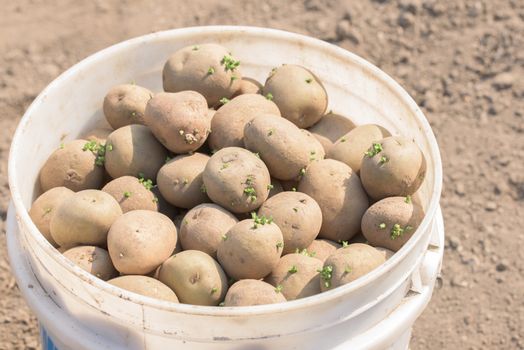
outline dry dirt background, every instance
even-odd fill
[[[447,228],[445,259],[443,270],[443,288],[436,291],[430,305],[416,324],[412,342],[412,349],[524,349],[524,141],[524,0],[452,0],[448,1],[416,0],[348,1],[314,0],[294,1],[272,0],[254,0],[231,2],[224,0],[160,1],[14,1],[0,0],[0,197],[0,213],[2,217],[0,244],[0,349],[33,349],[38,347],[38,333],[36,320],[20,297],[14,280],[11,276],[5,250],[5,219],[9,196],[6,174],[10,140],[19,119],[29,104],[46,85],[60,73],[89,54],[125,39],[154,31],[187,26],[213,24],[239,24],[272,27],[303,33],[328,41],[357,53],[380,67],[400,82],[423,108],[433,127],[441,148],[444,165],[444,190],[441,202]]]

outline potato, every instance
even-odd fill
[[[45,192],[54,187],[66,187],[75,192],[87,189],[91,189],[100,188],[104,179],[104,172],[103,163],[97,162],[97,157],[98,143],[79,139],[62,145],[50,155],[41,169],[40,174],[40,183],[43,191]]]
[[[163,197],[170,203],[178,207],[187,208],[191,208],[205,202],[209,202],[203,180],[203,172],[210,157],[201,153],[195,153],[191,155],[184,155],[178,156],[166,163],[159,171],[156,178],[159,190]]]
[[[126,275],[109,280],[108,283],[131,292],[145,296],[162,300],[169,301],[176,303],[179,303],[179,301],[174,291],[173,291],[167,286],[161,282],[153,278],[145,276],[135,275]]]
[[[320,286],[322,291],[326,291],[351,282],[373,270],[386,261],[385,255],[370,245],[359,243],[353,243],[344,248],[339,249],[328,257],[324,263],[322,271],[320,272],[321,280]]]
[[[228,307],[245,306],[250,306],[280,303],[286,302],[285,298],[281,292],[271,285],[263,281],[251,279],[245,279],[236,282],[230,287],[225,297],[224,306]]]
[[[177,231],[175,226],[169,218],[162,214],[157,212],[145,210],[134,210],[126,213],[121,216],[114,222],[109,231],[107,238],[108,251],[117,270],[123,274],[147,274],[155,269],[170,256],[175,248],[177,240]]]
[[[385,137],[390,136],[389,132],[381,126],[373,124],[367,124],[358,126],[346,134],[336,141],[330,151],[325,157],[338,160],[348,165],[357,173],[360,171],[362,160],[366,152],[373,143],[381,140]]]
[[[271,179],[271,183],[269,187],[270,189],[269,193],[268,198],[275,196],[275,195],[284,191],[283,187],[280,181],[276,179],[272,178]]]
[[[119,274],[118,273],[113,265],[107,250],[93,246],[79,246],[70,249],[64,252],[63,255],[84,270],[105,281],[115,277]]]
[[[100,128],[95,128],[85,133],[81,138],[88,141],[94,141],[105,146],[107,138],[114,130],[108,127],[102,127]]]
[[[252,153],[244,149],[236,147],[224,148],[217,152],[211,157],[206,166],[203,175],[203,179],[206,190],[209,197],[214,202],[234,213],[245,213],[257,209],[268,197],[270,189],[270,177],[269,172],[265,164],[256,156]]]
[[[166,92],[178,92],[186,90],[192,90],[198,92],[204,96],[209,106],[213,106],[217,104],[221,98],[231,98],[234,93],[239,89],[242,76],[239,66],[241,62],[236,60],[226,48],[217,44],[203,44],[185,47],[180,49],[170,56],[163,69],[163,87]]]
[[[376,200],[378,200],[386,197],[411,195],[419,188],[424,178],[426,170],[426,162],[424,156],[419,148],[412,140],[403,137],[396,136],[385,138],[379,142],[374,143],[368,151],[367,155],[363,158],[360,173],[362,179],[362,183],[369,196]]]
[[[316,201],[322,210],[322,226],[320,230],[319,237],[329,239],[335,241],[347,241],[354,235],[359,232],[361,219],[369,204],[366,194],[363,189],[358,175],[352,171],[350,167],[343,163],[335,160],[326,159],[317,162],[313,162],[307,169],[299,184],[298,191],[306,193]]]
[[[66,187],[54,187],[41,195],[34,201],[29,211],[29,215],[37,228],[48,241],[53,246],[57,247],[58,245],[51,236],[50,229],[50,222],[55,213],[57,207],[65,200],[75,193]]]
[[[216,259],[216,254],[217,248],[223,237],[238,221],[235,216],[216,204],[202,204],[195,207],[188,212],[182,221],[180,230],[179,239],[184,250],[198,250],[206,253]]]
[[[320,293],[320,276],[318,271],[322,269],[324,263],[320,260],[303,254],[294,253],[281,257],[277,265],[272,271],[270,275],[265,278],[265,281],[280,289],[282,293],[288,301],[302,298],[314,295]]]
[[[290,180],[298,178],[306,167],[312,162],[324,158],[324,153],[322,147],[318,141],[312,136],[302,131],[289,121],[283,118],[277,118],[267,115],[259,115],[250,122],[246,124],[244,131],[244,141],[246,148],[259,154],[261,158],[267,166],[272,176],[280,180]]]
[[[61,202],[51,219],[50,224],[50,231],[54,240],[59,246],[70,245],[101,245],[105,244],[108,232],[112,224],[122,215],[122,211],[117,201],[110,195],[102,191],[96,190],[85,190],[73,194]]]
[[[123,176],[111,181],[102,188],[103,191],[109,194],[118,201],[124,214],[129,211],[141,209],[146,210],[158,211],[158,199],[152,191],[149,184],[145,184],[143,179],[139,179],[132,176]]]
[[[235,92],[233,96],[234,97],[244,94],[260,94],[260,91],[261,93],[263,87],[261,83],[252,78],[245,77],[240,80],[239,88],[238,88]]]
[[[413,202],[410,197],[390,197],[381,200],[370,206],[363,216],[361,225],[363,234],[371,245],[386,248],[397,252],[409,239],[414,234],[424,217],[424,212],[422,208],[419,204]]]
[[[259,217],[254,214],[254,219],[248,219],[241,221],[235,225],[228,231],[223,240],[219,245],[217,251],[218,260],[229,276],[235,279],[261,279],[270,273],[278,263],[280,257],[282,253],[283,243],[283,237],[280,228],[265,217]]]
[[[216,151],[226,147],[244,147],[244,128],[246,124],[260,114],[270,114],[276,116],[280,116],[280,112],[276,104],[261,95],[253,94],[245,94],[234,98],[219,108],[211,121],[211,128],[212,132],[209,136],[209,145],[211,149]]]
[[[103,107],[104,114],[108,122],[114,129],[133,124],[145,124],[144,117],[145,109],[148,101],[153,97],[153,93],[149,90],[143,87],[132,84],[123,84],[112,87],[104,98]]]
[[[175,153],[185,153],[195,151],[204,144],[210,132],[211,120],[212,115],[209,111],[204,97],[195,91],[184,91],[177,93],[160,93],[155,95],[148,103],[146,109],[144,118],[146,123],[157,138],[166,148]]]
[[[320,207],[311,197],[304,193],[296,192],[282,192],[267,200],[259,209],[258,214],[273,219],[274,223],[281,229],[284,239],[283,255],[293,252],[297,249],[303,249],[309,246],[319,233],[322,223],[322,213]]]
[[[331,148],[336,141],[355,127],[354,123],[348,118],[330,111],[320,119],[321,120],[308,129],[314,135],[324,148],[326,154],[329,154]]]
[[[276,104],[281,112],[282,116],[289,120],[301,128],[307,128],[318,122],[322,117],[327,108],[328,100],[327,93],[320,80],[309,70],[301,66],[288,64],[274,69],[266,81],[263,90],[263,94],[270,97]]]
[[[221,302],[226,294],[228,287],[228,279],[221,266],[211,257],[206,253],[196,250],[186,250],[172,256],[161,265],[158,277],[158,279],[173,289],[182,303],[198,305],[216,306]]]
[[[315,239],[306,249],[311,255],[311,256],[320,260],[323,262],[333,253],[338,249],[342,247],[341,245],[333,241],[324,239]]]
[[[139,176],[140,173],[145,179],[155,179],[158,171],[164,163],[168,154],[164,147],[159,143],[148,128],[142,125],[129,125],[118,129],[109,135],[107,142],[105,158],[105,167],[111,177],[116,178],[128,175],[133,176]]]

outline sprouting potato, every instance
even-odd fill
[[[123,84],[112,87],[104,98],[103,109],[105,117],[112,128],[117,129],[127,125],[136,124],[144,124],[144,114],[147,103],[153,96],[153,93],[149,90],[140,86],[132,84]]]

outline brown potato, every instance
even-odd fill
[[[342,245],[330,240],[322,239],[315,239],[306,249],[312,257],[319,259],[323,262],[333,253],[338,249],[342,247]]]
[[[158,199],[151,190],[149,185],[144,183],[144,181],[132,176],[122,176],[107,183],[101,190],[111,195],[119,204],[124,214],[129,211],[141,209],[146,210],[158,211]]]
[[[366,191],[373,199],[378,200],[386,197],[411,195],[419,188],[424,179],[426,170],[426,162],[424,156],[418,146],[411,140],[397,136],[385,138],[379,142],[374,143],[362,161],[361,169],[360,173],[363,185]]]
[[[107,142],[105,158],[105,167],[111,177],[116,178],[128,175],[131,176],[142,176],[147,179],[155,179],[158,171],[164,163],[168,154],[164,147],[159,143],[148,128],[142,125],[129,125],[118,129],[109,135]]]
[[[255,217],[255,219],[249,219],[241,221],[232,227],[225,236],[223,240],[219,245],[217,251],[218,260],[229,276],[235,279],[259,279],[263,278],[270,273],[277,264],[282,253],[283,241],[282,232],[276,224],[270,223],[265,218]]]
[[[209,136],[209,145],[213,151],[217,151],[226,147],[244,147],[244,128],[246,124],[260,114],[270,114],[276,116],[280,116],[280,112],[276,104],[261,95],[253,94],[245,94],[234,98],[219,108],[211,121],[211,126],[212,132]]]
[[[107,250],[93,246],[79,246],[70,249],[64,252],[63,255],[84,270],[105,281],[115,277],[119,274],[118,273],[113,265]]]
[[[228,287],[228,282],[227,277],[222,268],[215,260],[206,253],[196,250],[185,250],[169,258],[161,265],[158,276],[158,279],[173,289],[182,303],[197,305],[202,305],[215,306],[219,304],[226,294]]]
[[[157,175],[157,183],[161,194],[168,202],[175,206],[188,209],[205,202],[209,202],[203,180],[203,172],[210,157],[201,153],[195,153],[190,155],[184,155],[178,156],[166,163],[159,171]]]
[[[387,130],[380,126],[375,124],[367,124],[358,126],[346,134],[336,141],[330,151],[325,157],[338,160],[350,166],[357,174],[360,170],[361,164],[366,151],[369,149],[373,142],[377,142],[390,135],[390,134]]]
[[[224,300],[224,306],[229,307],[250,306],[270,304],[287,302],[285,298],[281,292],[271,285],[263,281],[251,279],[244,279],[234,283],[229,289]]]
[[[330,152],[331,148],[336,141],[355,127],[354,123],[348,118],[330,111],[320,119],[321,120],[308,129],[314,135],[324,148],[326,155]]]
[[[282,293],[288,301],[302,298],[314,295],[320,293],[320,276],[318,271],[322,269],[323,263],[321,260],[302,254],[293,253],[281,257],[277,265],[272,271],[270,275],[265,278],[265,281],[280,289]]]
[[[267,200],[259,209],[258,214],[272,219],[281,230],[284,238],[284,243],[283,254],[291,253],[298,249],[303,249],[309,246],[319,233],[322,223],[322,213],[320,208],[316,201],[305,193],[295,192],[282,192]],[[289,299],[287,294],[285,298]]]
[[[206,253],[216,259],[216,251],[218,246],[221,242],[223,237],[238,221],[235,216],[216,204],[202,204],[195,207],[188,212],[182,221],[180,230],[179,239],[184,250],[198,250]]]
[[[213,155],[206,165],[203,175],[203,179],[206,190],[209,197],[214,202],[234,213],[246,213],[257,209],[268,197],[270,186],[270,177],[269,172],[265,164],[257,157],[252,153],[244,149],[236,147],[229,147],[220,150]]]
[[[326,291],[351,282],[373,270],[386,261],[385,255],[374,247],[360,243],[353,243],[344,248],[339,249],[327,258],[320,274],[321,280],[320,286],[322,291]]]
[[[100,188],[104,179],[104,171],[103,164],[97,162],[97,153],[87,148],[98,149],[98,145],[85,140],[78,139],[62,145],[51,154],[41,169],[40,174],[40,183],[43,191],[45,192],[54,187],[66,187],[76,192],[82,190]]]
[[[230,98],[239,89],[242,76],[239,66],[240,62],[235,60],[225,47],[217,44],[203,44],[185,47],[180,49],[170,56],[163,69],[163,87],[166,92],[178,92],[188,90],[196,91],[204,96],[209,106],[213,106],[217,104],[221,98]]]
[[[319,235],[320,238],[326,238],[335,241],[347,241],[354,235],[359,232],[361,219],[369,204],[369,202],[360,182],[358,175],[352,171],[350,167],[343,163],[335,160],[326,159],[317,162],[313,162],[307,169],[299,184],[298,191],[306,193],[316,201],[322,210],[322,225]]]
[[[157,94],[148,102],[145,113],[145,120],[152,132],[156,137],[166,148],[175,153],[185,153],[195,151],[203,145],[210,133],[211,121],[212,116],[208,109],[204,97],[195,91],[183,91],[176,93],[161,93]]]
[[[263,85],[254,79],[252,78],[245,77],[240,80],[239,88],[236,91],[233,96],[234,97],[244,94],[260,94],[262,90],[263,86]]]
[[[410,239],[420,224],[424,217],[424,212],[422,208],[418,203],[414,203],[410,197],[390,197],[381,200],[370,206],[363,216],[361,225],[363,234],[371,245],[386,248],[396,252]]]
[[[177,240],[177,231],[175,226],[169,218],[162,214],[157,212],[145,210],[134,210],[126,213],[121,216],[114,222],[109,231],[107,238],[108,251],[116,269],[123,274],[147,274],[154,270],[168,258],[175,248]]]
[[[149,90],[143,87],[132,84],[123,84],[112,87],[104,98],[103,109],[104,114],[108,122],[112,128],[116,129],[133,124],[145,124],[144,117],[145,109],[148,101],[153,97],[153,93]]]
[[[88,141],[94,141],[99,143],[100,144],[105,145],[106,143],[107,138],[114,130],[108,127],[102,127],[100,128],[95,128],[85,133],[81,138]]]
[[[328,100],[326,91],[320,80],[309,70],[301,66],[289,64],[274,69],[266,81],[263,90],[265,96],[269,95],[279,108],[283,117],[289,120],[301,128],[307,128],[315,124],[321,119],[327,108]]]
[[[244,141],[246,148],[259,154],[261,158],[267,166],[272,176],[280,180],[288,180],[297,179],[308,165],[314,161],[323,159],[324,155],[323,149],[319,142],[311,135],[304,132],[289,121],[283,118],[277,118],[267,115],[259,115],[250,122],[246,124],[244,131]]]
[[[108,232],[112,224],[122,215],[122,211],[117,201],[110,195],[104,192],[97,190],[85,190],[73,194],[67,198],[56,208],[55,213],[51,219],[50,224],[50,231],[53,238],[56,243],[61,246],[70,245],[101,245],[105,244]]]
[[[35,225],[42,234],[53,246],[57,247],[58,245],[51,236],[50,229],[50,222],[55,213],[57,207],[65,200],[75,193],[66,187],[54,187],[41,195],[34,201],[29,211],[29,215]]]
[[[127,275],[125,276],[121,276],[108,281],[108,283],[131,292],[152,298],[178,303],[180,303],[174,291],[163,283],[153,278],[139,275]]]

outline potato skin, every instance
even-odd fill
[[[395,252],[399,250],[409,239],[414,234],[424,217],[424,211],[420,205],[404,197],[389,197],[381,200],[370,206],[363,216],[361,225],[363,234],[371,245],[386,248]],[[395,224],[398,225],[396,230],[393,229]]]
[[[230,55],[226,48],[217,44],[201,44],[182,48],[169,57],[164,66],[162,75],[164,92],[178,92],[188,90],[196,91],[204,96],[209,106],[215,106],[222,97],[230,98],[239,89],[242,76],[240,67],[237,67],[232,70],[226,68],[223,58]]]
[[[356,127],[355,125],[350,119],[338,114],[331,112],[329,112],[320,119],[321,120],[308,129],[317,139],[323,147],[326,154],[329,154],[332,146],[338,139]]]
[[[359,232],[361,219],[369,205],[369,201],[363,189],[358,176],[350,167],[343,163],[335,160],[327,159],[316,162],[313,162],[307,169],[299,184],[298,191],[306,193],[316,201],[322,210],[322,226],[319,234],[319,238],[326,238],[335,241],[347,241],[354,235]]]
[[[50,221],[55,212],[57,207],[65,200],[75,193],[66,187],[54,187],[41,195],[33,202],[29,211],[29,215],[35,225],[42,234],[49,242],[52,245],[56,247],[58,246],[52,237],[50,230]]]
[[[107,250],[93,246],[77,246],[66,251],[62,254],[82,269],[103,280],[106,281],[117,276],[118,272],[113,265]]]
[[[109,280],[108,283],[131,292],[145,296],[162,300],[169,301],[176,303],[179,303],[179,301],[174,291],[173,291],[167,286],[161,282],[151,277],[138,275],[125,275],[127,276],[122,276]]]
[[[302,169],[305,169],[308,165],[316,160],[323,159],[324,153],[321,145],[314,137],[298,128],[291,122],[283,118],[277,118],[267,115],[259,115],[250,122],[246,124],[244,131],[244,142],[247,149],[259,153],[261,158],[267,166],[272,176],[280,180],[292,180],[299,177]]]
[[[122,127],[116,130],[109,135],[107,142],[105,160],[105,167],[107,171],[112,178],[118,178],[124,176],[137,176],[141,173],[147,179],[155,179],[158,171],[164,163],[168,154],[164,147],[158,142],[151,132],[146,126],[134,124]]]
[[[104,98],[103,109],[106,119],[113,129],[117,129],[127,125],[136,124],[144,124],[144,114],[147,103],[153,96],[153,93],[149,90],[140,86],[132,84],[123,84],[112,87]]]
[[[203,179],[206,190],[209,197],[214,202],[234,213],[246,213],[255,210],[268,198],[270,187],[270,177],[269,172],[264,162],[252,153],[244,149],[236,147],[228,147],[222,149],[214,154],[207,163],[203,175]]]
[[[282,253],[281,245],[283,244],[283,237],[280,229],[275,223],[255,226],[255,222],[251,219],[247,219],[241,221],[232,227],[227,233],[225,238],[219,245],[217,251],[218,260],[229,276],[237,280],[244,279],[259,279],[263,278],[270,273],[277,264]]]
[[[177,231],[175,226],[169,218],[162,214],[157,212],[145,210],[134,210],[126,213],[121,216],[114,222],[109,231],[107,238],[108,251],[116,269],[123,274],[147,274],[155,269],[170,256],[175,248],[177,240]]]
[[[206,253],[215,259],[218,245],[221,243],[223,237],[238,221],[235,216],[216,204],[205,203],[207,204],[201,204],[191,209],[185,216],[181,223],[179,238],[182,246],[184,250],[198,250]]]
[[[362,179],[362,183],[366,191],[373,199],[378,200],[386,197],[411,195],[419,188],[424,179],[426,170],[426,162],[424,156],[419,148],[412,140],[403,137],[395,136],[385,138],[379,142],[383,150],[371,157],[367,156],[363,157],[360,174]],[[386,162],[382,162],[385,158]]]
[[[101,245],[105,244],[108,232],[112,224],[122,215],[122,211],[117,201],[110,195],[104,192],[97,190],[85,190],[73,194],[64,200],[56,209],[55,213],[50,222],[50,231],[53,238],[59,246],[72,245]]]
[[[161,265],[158,276],[158,279],[173,289],[182,303],[197,305],[202,305],[215,306],[219,304],[226,294],[228,287],[228,282],[227,277],[221,266],[211,257],[207,254],[203,252],[195,250],[186,250],[172,256]]]
[[[203,180],[203,172],[210,157],[201,153],[195,153],[191,155],[181,155],[174,158],[165,164],[159,171],[156,178],[159,190],[162,195],[168,202],[177,207],[186,208],[191,208],[202,203],[210,201],[206,193]]]
[[[274,223],[281,229],[284,239],[284,243],[283,254],[294,253],[296,249],[303,249],[310,245],[312,241],[316,238],[320,230],[322,223],[322,213],[320,208],[316,201],[305,193],[297,192],[282,192],[267,200],[263,204],[259,209],[258,214],[269,218],[273,218]]]
[[[282,116],[301,128],[307,128],[313,125],[321,119],[327,108],[328,100],[326,91],[320,80],[309,70],[299,65],[294,65],[288,64],[277,68],[273,71],[266,81],[263,90],[263,95],[272,94],[273,100],[281,111]]]
[[[240,80],[239,88],[234,92],[233,97],[235,97],[244,94],[260,94],[263,88],[262,84],[256,80],[252,78],[245,77]]]
[[[40,183],[43,191],[45,192],[54,187],[66,187],[76,192],[82,190],[100,188],[104,179],[104,168],[95,164],[96,160],[96,156],[91,150],[82,150],[88,141],[80,139],[65,144],[51,154],[41,169],[40,174]]]
[[[330,240],[322,239],[315,239],[306,249],[309,254],[313,257],[322,261],[323,262],[333,253],[338,249],[342,247],[342,245]]]
[[[366,124],[358,126],[337,140],[326,157],[327,158],[338,160],[350,166],[355,172],[359,172],[365,153],[373,143],[381,140],[385,137],[390,136],[390,134],[387,130],[380,126],[375,124]]]
[[[140,182],[138,178],[131,176],[124,176],[113,180],[106,184],[101,190],[111,195],[119,204],[124,214],[129,211],[141,209],[145,210],[158,211],[158,199],[152,191],[148,189]]]
[[[230,101],[219,108],[213,117],[211,123],[211,133],[208,140],[210,148],[216,151],[226,147],[244,147],[244,128],[246,124],[260,114],[270,114],[276,116],[280,116],[280,112],[275,103],[267,99],[261,95],[253,94],[245,94],[234,98]]]
[[[320,293],[320,276],[318,270],[322,269],[324,263],[320,260],[303,254],[297,254],[293,253],[281,257],[277,265],[272,271],[270,275],[265,278],[265,281],[276,287],[279,285],[282,286],[282,293],[288,301],[302,298],[314,295]]]
[[[276,291],[274,286],[260,280],[248,279],[244,279],[234,283],[229,289],[224,301],[224,306],[230,307],[245,306],[250,306],[270,304],[286,302],[286,300],[283,294]]]
[[[321,275],[321,281],[320,286],[322,291],[326,291],[351,282],[373,270],[386,261],[385,255],[380,251],[369,245],[358,243],[354,243],[338,250],[328,257],[324,263],[324,268],[331,266],[332,268],[331,279],[326,279]]]
[[[156,137],[166,148],[175,153],[185,153],[195,151],[203,145],[207,138],[210,131],[211,121],[212,116],[209,111],[204,97],[200,94],[194,91],[183,91],[176,93],[157,93],[147,104],[144,118],[147,125]]]

